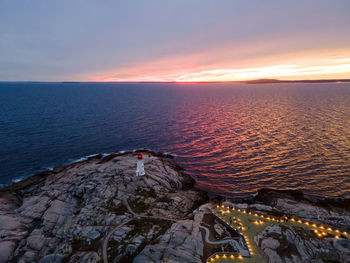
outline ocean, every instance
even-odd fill
[[[350,197],[350,83],[309,83],[255,84],[205,83],[67,83],[0,82],[0,184],[4,186],[46,169],[73,162],[94,154],[107,153],[144,148],[173,154],[177,163],[185,168],[187,173],[196,178],[198,188],[229,197],[244,197],[254,194],[256,190],[265,187],[281,189],[299,189],[308,194],[320,196]]]

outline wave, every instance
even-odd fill
[[[15,178],[10,181],[13,183],[17,183],[25,179],[26,178],[28,177],[22,176],[21,177]]]
[[[92,154],[81,157],[77,159],[70,159],[65,163],[64,164],[66,165],[74,163],[76,163],[80,162],[85,161],[89,158],[94,157],[100,154],[98,154],[98,153],[96,154]],[[104,155],[106,156],[110,154],[105,153],[100,155],[104,156]]]

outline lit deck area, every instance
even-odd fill
[[[244,210],[227,207],[223,206],[218,206],[211,212],[221,219],[244,236],[248,248],[251,255],[251,257],[235,256],[229,253],[217,253],[208,258],[206,262],[214,262],[218,263],[231,262],[244,262],[255,263],[268,262],[261,253],[254,240],[254,237],[260,232],[264,230],[267,226],[279,224],[279,225],[300,227],[313,230],[316,239],[317,238],[333,237],[339,239],[341,234],[347,237],[350,237],[348,233],[322,225],[294,218],[278,218],[253,212],[251,212]],[[232,220],[230,225],[230,216]]]

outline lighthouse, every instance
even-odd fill
[[[136,176],[141,176],[145,175],[144,167],[143,158],[142,154],[140,153],[139,152],[137,157],[138,159],[137,161]]]

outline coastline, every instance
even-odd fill
[[[77,262],[109,262],[111,258],[116,262],[160,262],[162,257],[174,262],[193,262],[204,263],[213,258],[238,257],[246,257],[252,259],[279,262],[276,258],[288,258],[292,254],[281,252],[275,244],[271,251],[271,244],[283,243],[287,236],[298,250],[297,257],[304,257],[302,250],[308,255],[316,254],[328,259],[332,254],[318,254],[317,245],[329,251],[336,249],[336,255],[340,262],[350,254],[350,249],[344,250],[338,248],[342,241],[342,234],[346,239],[350,230],[350,199],[317,199],[306,196],[300,191],[292,190],[260,189],[255,196],[243,199],[226,199],[220,196],[210,199],[205,191],[195,188],[195,180],[173,161],[171,155],[147,150],[138,150],[107,155],[95,155],[83,160],[38,173],[21,181],[0,189],[0,262]],[[146,175],[139,177],[135,176],[136,158],[140,152],[144,157]],[[327,231],[325,238],[319,239],[308,225],[316,225],[322,229],[326,226],[340,232]],[[264,226],[254,227],[253,213],[257,213],[264,218]],[[301,239],[299,222],[306,222],[303,226],[307,238],[302,242],[296,241]],[[265,232],[272,228],[279,234],[272,236]],[[234,223],[231,218],[241,218],[243,225]],[[285,216],[290,217],[293,222],[281,222]],[[317,246],[310,245],[307,240],[312,239]]]
[[[19,183],[33,176],[39,175],[43,173],[47,173],[57,168],[64,167],[68,166],[72,164],[82,162],[94,157],[98,156],[100,158],[106,157],[110,155],[121,155],[129,153],[133,153],[139,151],[151,152],[169,159],[173,159],[175,157],[171,153],[165,152],[154,151],[150,149],[135,149],[131,150],[121,150],[117,152],[103,153],[95,153],[86,155],[81,157],[70,159],[67,161],[62,163],[62,164],[55,166],[50,166],[44,167],[38,171],[34,173],[26,175],[27,176],[22,176],[11,179],[11,183],[4,184],[0,184],[0,190],[17,183]]]
[[[174,162],[181,171],[185,169],[176,164],[175,155],[166,151],[163,152],[159,151],[155,151],[151,149],[139,148],[141,149],[125,150],[121,150],[116,152],[104,153],[98,153],[90,154],[65,162],[61,165],[49,167],[30,175],[12,179],[11,183],[5,184],[0,184],[0,190],[5,189],[13,185],[29,184],[33,181],[36,181],[43,176],[48,175],[54,170],[58,171],[63,168],[68,167],[76,163],[80,163],[88,160],[92,158],[104,158],[110,156],[120,156],[137,152],[142,152],[151,153],[156,156],[170,160],[173,160],[173,164]],[[350,197],[336,196],[329,196],[319,195],[307,193],[297,188],[284,188],[282,189],[265,187],[258,189],[255,194],[243,196],[236,197],[232,196],[226,196],[206,190],[202,189],[199,186],[198,189],[206,192],[212,198],[228,199],[237,202],[248,202],[253,199],[261,190],[268,189],[273,191],[292,192],[296,191],[301,192],[305,199],[316,203],[325,200],[325,202],[336,202],[342,200],[350,200]]]
[[[168,152],[152,151],[154,150],[141,148],[142,149],[126,150],[121,150],[117,152],[107,153],[102,153],[90,154],[73,160],[58,166],[45,169],[35,174],[29,175],[22,179],[15,179],[11,184],[7,184],[0,187],[0,191],[11,191],[27,187],[34,183],[38,183],[50,175],[59,172],[64,169],[68,169],[76,164],[83,163],[90,160],[98,159],[107,161],[115,157],[122,156],[139,152],[152,154],[152,155],[172,161],[172,165],[174,165],[178,171],[184,171],[184,168],[178,165],[174,159],[174,155]],[[344,208],[350,207],[350,198],[346,197],[337,197],[317,195],[310,194],[298,189],[288,189],[264,188],[258,189],[255,194],[242,197],[228,197],[218,194],[209,192],[200,188],[194,187],[197,189],[206,193],[211,199],[228,200],[239,203],[246,202],[259,201],[257,196],[265,192],[272,192],[284,194],[296,197],[300,199],[300,201],[304,201],[319,205],[327,206],[329,204]],[[195,180],[189,174],[188,176],[192,179],[195,185]]]

